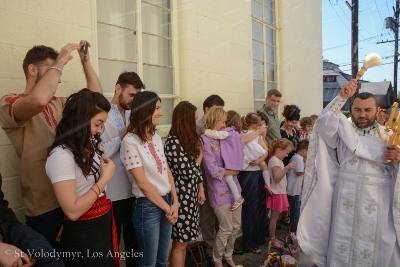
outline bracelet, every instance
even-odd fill
[[[53,66],[48,69],[55,69],[59,71],[60,73],[60,75],[62,75],[62,71],[59,67]]]
[[[95,193],[98,198],[99,194],[97,194],[95,190],[91,187],[90,189]]]
[[[100,188],[96,182],[95,184],[97,187],[99,191],[99,196],[101,192]]]

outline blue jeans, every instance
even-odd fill
[[[287,195],[290,206],[290,220],[292,228],[296,229],[298,224],[298,222],[300,215],[300,197],[299,195],[291,196]]]
[[[143,252],[142,256],[139,261],[139,267],[166,267],[167,265],[170,244],[172,231],[172,226],[169,222],[164,211],[150,201],[145,197],[141,197],[136,200],[133,209],[132,219],[135,232],[138,240],[140,252]],[[170,194],[161,197],[171,206],[171,199]]]
[[[59,242],[56,242],[56,238],[62,225],[63,225],[64,216],[63,212],[61,208],[57,208],[53,210],[37,216],[26,216],[26,224],[34,230],[43,235],[54,249],[59,250]]]

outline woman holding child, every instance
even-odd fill
[[[215,214],[219,222],[219,228],[215,240],[215,244],[213,250],[213,261],[216,267],[222,267],[222,261],[224,260],[231,266],[236,266],[232,258],[235,240],[241,225],[241,216],[242,208],[240,204],[231,212],[232,203],[235,199],[226,180],[225,176],[233,175],[233,182],[237,185],[238,194],[242,192],[236,177],[238,171],[234,170],[226,169],[225,163],[222,156],[221,144],[224,140],[213,138],[203,134],[202,138],[204,145],[204,154],[202,163],[205,170],[209,195],[210,206],[214,209]],[[226,126],[227,114],[221,107],[212,107],[206,115],[203,130],[211,130],[220,131]],[[241,155],[241,162],[243,159],[243,144],[241,148],[237,147],[234,155]],[[235,135],[235,132],[229,132],[229,134]],[[232,135],[237,143],[238,139]],[[239,135],[240,143],[241,140]]]
[[[247,144],[256,138],[258,144],[260,144],[264,151],[264,155],[253,161],[249,164],[244,165],[245,168],[238,174],[238,179],[242,188],[242,195],[246,201],[243,205],[242,219],[243,245],[243,250],[246,252],[251,252],[258,254],[262,252],[259,248],[259,246],[265,243],[265,236],[267,228],[267,213],[265,205],[266,193],[264,187],[266,183],[263,176],[262,165],[268,154],[268,148],[265,140],[266,130],[266,126],[268,123],[268,118],[264,113],[260,112],[261,113],[248,113],[246,116],[242,117],[243,126],[242,137],[243,142]],[[245,149],[245,159],[253,155],[247,155],[247,153]],[[263,174],[267,177],[267,172]]]

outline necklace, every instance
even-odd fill
[[[379,127],[377,123],[375,122],[374,124],[366,128],[358,128],[354,123],[354,126],[356,133],[362,136],[372,136],[381,138],[381,135]]]

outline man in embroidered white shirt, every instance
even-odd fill
[[[356,96],[351,106],[352,123],[348,121],[340,111],[347,99],[355,93],[357,86],[357,80],[352,80],[341,88],[340,93],[322,112],[319,116],[313,131],[315,135],[310,141],[303,188],[302,203],[302,212],[297,230],[297,234],[301,248],[312,260],[318,266],[382,266],[386,267],[400,266],[400,249],[398,241],[400,234],[400,181],[397,183],[400,157],[400,149],[396,146],[389,145],[383,141],[376,121],[377,105],[375,97],[369,93],[362,93]]]
[[[112,200],[113,212],[117,229],[118,239],[120,241],[121,227],[123,230],[123,235],[126,255],[126,267],[138,266],[139,258],[133,253],[138,252],[138,245],[132,222],[132,207],[134,200],[132,192],[132,185],[129,179],[126,171],[120,160],[120,144],[127,132],[127,128],[131,111],[131,104],[135,95],[146,88],[137,73],[133,72],[122,72],[119,76],[115,86],[115,93],[111,103],[111,107],[102,137],[104,144],[105,157],[112,159],[116,166],[115,172],[107,186],[107,197]]]

